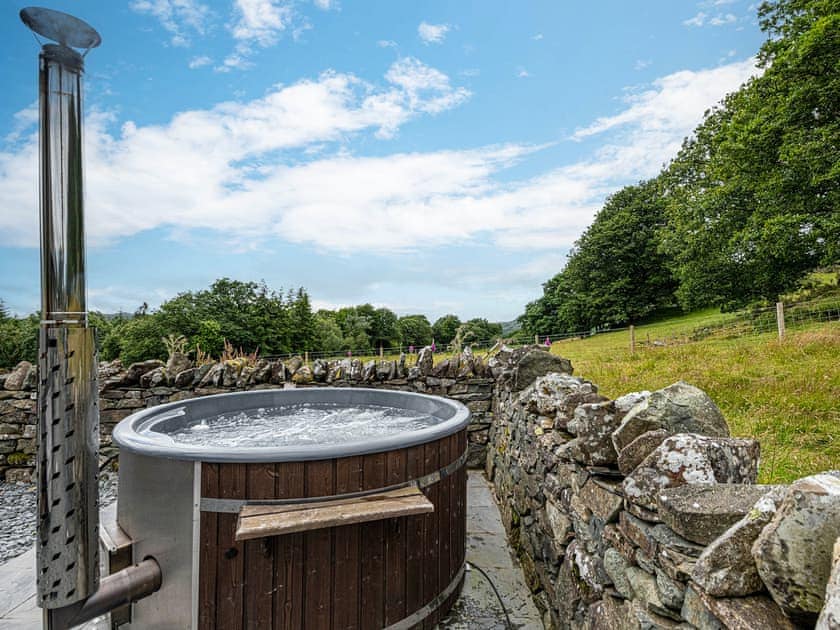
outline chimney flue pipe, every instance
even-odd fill
[[[64,13],[30,6],[19,13],[23,22],[36,33],[56,42],[44,44],[39,56],[39,104],[41,275],[42,300],[39,345],[38,440],[37,470],[38,488],[37,569],[38,603],[44,610],[44,627],[55,628],[52,612],[84,601],[96,592],[99,585],[98,554],[98,395],[94,330],[88,327],[86,306],[82,139],[83,116],[82,97],[83,54],[74,48],[86,50],[98,45],[101,38],[88,24]]]

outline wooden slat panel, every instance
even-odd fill
[[[425,516],[413,516],[406,518],[406,615],[412,614],[426,603],[423,592],[423,567],[425,536]],[[407,449],[406,462],[407,479],[416,479],[424,474],[424,447],[420,445]]]
[[[200,546],[201,552],[199,558],[200,567],[199,594],[199,627],[203,630],[212,630],[216,628],[216,570],[218,513],[201,512],[200,517]],[[217,497],[219,489],[219,464],[201,463],[201,495],[208,497]]]
[[[424,605],[439,593],[438,567],[439,547],[439,537],[438,514],[425,515],[425,535],[423,572],[424,580]],[[440,468],[439,463],[439,441],[424,445],[424,474],[428,474],[436,471]],[[439,505],[439,482],[426,488],[427,496],[437,509]],[[431,630],[438,621],[438,614],[431,614],[424,623],[424,628]]]
[[[299,630],[303,627],[303,592],[304,576],[303,553],[303,534],[285,535],[276,539],[274,611],[275,628],[279,630]],[[277,464],[277,498],[299,498],[305,495],[304,465],[301,461]]]
[[[386,535],[385,566],[386,581],[385,586],[385,623],[389,625],[404,618],[406,607],[405,599],[406,583],[405,563],[406,559],[406,520],[407,513],[400,518],[393,518],[385,523]],[[405,449],[388,452],[386,459],[386,486],[401,483],[406,480],[406,453]],[[416,499],[422,502],[430,510],[435,510],[433,506],[419,489],[414,488]],[[419,511],[414,514],[424,513]]]
[[[216,616],[218,629],[239,630],[243,623],[242,611],[243,597],[244,544],[235,541],[236,514],[218,514],[218,540],[219,548],[217,553]],[[246,464],[222,464],[219,473],[219,493],[221,498],[229,498],[240,499],[245,497],[246,483]]]
[[[360,525],[350,525],[335,529],[334,534],[335,557],[333,579],[333,630],[359,630],[359,593],[360,589],[359,570]],[[361,491],[363,487],[362,472],[362,457],[339,458],[336,462],[336,494]]]
[[[245,629],[262,630],[273,627],[274,552],[277,541],[271,537],[260,540],[246,542],[245,547],[246,570],[245,581],[245,605],[244,609],[245,621]],[[274,464],[246,464],[247,486],[247,495],[249,499],[273,499],[276,494],[276,468]]]
[[[438,582],[440,590],[444,590],[451,580],[450,570],[451,566],[451,510],[450,501],[453,475],[449,475],[439,483],[439,499],[437,507],[439,542]],[[452,460],[451,453],[451,439],[448,437],[440,440],[440,465],[447,464]]]
[[[304,533],[305,555],[304,617],[306,630],[330,630],[332,612],[331,608],[332,586],[332,529],[319,529]],[[335,494],[334,460],[305,462],[306,492],[308,497],[327,496]]]
[[[431,512],[435,509],[416,486],[359,497],[354,499],[319,503],[315,506],[305,503],[298,506],[279,506],[276,511],[268,506],[244,506],[240,512],[236,536],[237,540],[247,540],[272,536],[323,529],[358,523],[396,518],[402,516]]]
[[[373,628],[383,628],[384,622],[384,527],[382,522],[370,522],[361,526],[361,612],[360,627],[364,629]],[[382,452],[363,456],[363,481],[364,489],[380,488],[384,486],[386,471],[386,457]]]

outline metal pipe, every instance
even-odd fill
[[[45,616],[49,617],[49,627],[58,630],[68,629],[105,614],[118,607],[129,604],[152,594],[161,588],[162,576],[160,566],[154,558],[147,558],[138,564],[126,568],[102,579],[98,591],[85,601],[60,609],[45,610]]]
[[[31,6],[20,11],[21,20],[37,34],[57,42],[44,45],[39,55],[41,280],[42,306],[39,345],[38,442],[37,470],[38,488],[37,578],[39,606],[48,609],[63,608],[85,600],[97,591],[99,581],[98,558],[98,461],[99,429],[97,371],[94,331],[88,327],[86,307],[82,139],[83,114],[82,95],[83,54],[73,48],[89,49],[100,44],[100,36],[89,25],[68,14]]]

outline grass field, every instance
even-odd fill
[[[759,480],[763,483],[788,482],[799,477],[823,470],[840,468],[840,323],[818,323],[790,333],[780,342],[775,333],[747,336],[732,339],[710,338],[698,342],[659,346],[653,341],[686,335],[699,327],[717,323],[728,316],[711,311],[702,311],[636,329],[637,350],[630,354],[628,331],[622,331],[554,343],[551,351],[571,360],[576,374],[597,384],[604,395],[614,398],[631,391],[659,389],[681,379],[705,390],[718,405],[729,423],[733,436],[758,438],[763,448]]]

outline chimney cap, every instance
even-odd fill
[[[27,7],[20,11],[21,20],[34,32],[64,46],[88,50],[97,47],[101,42],[101,38],[98,32],[83,20],[62,12],[42,7]]]

